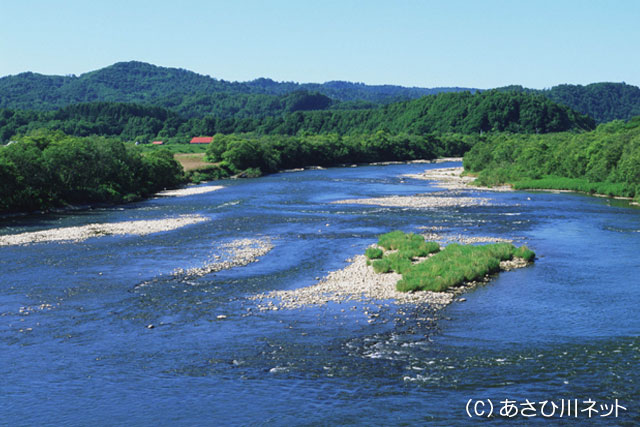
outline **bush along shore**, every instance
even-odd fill
[[[397,282],[396,287],[400,292],[425,291],[443,292],[452,287],[459,286],[467,282],[477,281],[501,270],[526,265],[534,260],[536,254],[525,246],[517,247],[510,243],[499,243],[483,245],[471,245],[451,244],[442,249],[437,242],[426,242],[423,236],[412,234],[406,234],[401,231],[394,231],[380,236],[377,248],[369,248],[365,254],[376,272],[383,273],[393,271],[402,275],[402,279]]]

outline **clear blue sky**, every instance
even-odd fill
[[[119,61],[138,60],[158,65],[184,68],[221,79],[243,81],[265,76],[280,81],[319,82],[338,80],[425,87],[458,86],[486,88],[515,84],[538,88],[564,83],[584,84],[601,81],[622,81],[640,86],[640,0],[538,0],[442,0],[438,1],[370,0],[266,0],[262,1],[170,0],[100,0],[0,0],[0,76],[28,71],[50,74],[81,74]]]

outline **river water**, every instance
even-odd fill
[[[590,398],[601,413],[561,419],[557,410],[555,420],[572,424],[639,425],[640,380],[640,210],[622,202],[567,193],[469,191],[462,194],[490,198],[490,207],[414,209],[330,204],[339,199],[423,193],[439,190],[425,181],[401,179],[401,175],[454,164],[434,165],[409,164],[305,171],[223,183],[223,190],[194,196],[154,199],[132,205],[4,220],[0,233],[5,234],[87,224],[199,214],[212,220],[173,231],[143,236],[106,236],[75,243],[44,243],[0,248],[0,425],[297,425],[302,424],[399,425],[467,425],[471,420],[466,411],[468,399],[526,402],[578,400],[581,410]],[[396,229],[417,232],[420,226],[443,227],[446,233],[511,238],[534,249],[539,257],[533,266],[504,273],[436,314],[427,308],[361,303],[336,304],[299,310],[258,312],[247,297],[256,293],[310,285],[330,271],[347,266],[346,259],[363,252],[378,234]],[[188,280],[170,276],[174,269],[202,266],[226,241],[268,236],[275,248],[256,263]],[[483,422],[525,425],[545,422],[538,405],[536,417],[495,418]],[[602,405],[616,402],[627,409],[605,418]],[[378,310],[376,321],[370,324],[364,310]]]

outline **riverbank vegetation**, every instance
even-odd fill
[[[115,203],[133,201],[167,188],[175,187],[185,181],[182,169],[167,150],[158,150],[144,155],[133,146],[112,138],[98,137],[72,137],[60,132],[41,131],[30,134],[7,146],[0,146],[0,212],[8,212],[41,210],[73,204],[100,203]]]
[[[481,279],[500,270],[500,262],[520,258],[527,262],[532,262],[536,254],[525,246],[517,247],[509,243],[499,243],[484,245],[470,245],[450,244],[441,250],[439,244],[435,242],[426,242],[423,236],[403,233],[402,231],[395,231],[379,236],[378,244],[379,248],[368,248],[366,254],[376,273],[385,273],[393,271],[402,275],[402,279],[398,281],[396,287],[399,291],[406,292],[423,290],[440,292],[464,283]],[[423,258],[434,254],[421,262],[415,262],[417,258]]]
[[[616,196],[640,198],[640,116],[628,122],[616,121],[601,125],[592,132],[577,134],[563,132],[543,135],[505,134],[487,135],[480,139],[464,156],[465,171],[477,175],[477,182],[482,185],[512,184],[515,189],[545,189],[570,190]]]
[[[333,166],[343,164],[366,163],[386,161],[403,161],[417,159],[430,159],[443,156],[459,157],[475,143],[476,136],[455,134],[437,136],[433,135],[422,136],[405,134],[393,135],[383,131],[379,131],[374,134],[343,136],[336,134],[321,135],[307,134],[298,136],[249,134],[217,135],[207,149],[207,161],[218,163],[220,169],[226,169],[234,173],[250,169],[258,173],[269,173],[308,166]]]

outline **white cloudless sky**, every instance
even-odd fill
[[[584,84],[603,81],[624,82],[640,86],[640,1],[636,0],[509,0],[394,0],[317,0],[211,1],[119,0],[90,1],[66,0],[0,0],[0,76],[30,71],[46,74],[81,74],[121,61],[137,60],[163,66],[183,68],[224,80],[243,81],[266,77],[281,81],[316,82],[336,80],[424,87],[453,86],[488,88],[514,84],[535,88],[550,87],[561,83]]]

